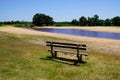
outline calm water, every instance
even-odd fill
[[[67,34],[80,36],[84,36],[93,37],[102,38],[115,39],[120,40],[120,33],[113,33],[103,32],[89,31],[85,30],[81,30],[67,29],[63,29],[49,28],[33,28],[36,30],[47,32],[58,33],[63,34]]]

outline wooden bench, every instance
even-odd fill
[[[47,41],[46,44],[46,46],[49,46],[51,48],[47,51],[50,51],[52,55],[52,57],[57,57],[57,52],[67,53],[71,54],[75,54],[78,59],[77,61],[80,62],[78,61],[82,61],[82,55],[87,56],[88,56],[88,53],[86,53],[86,45],[84,44],[79,44],[67,43],[57,42],[53,42]],[[69,49],[71,50],[66,50]]]

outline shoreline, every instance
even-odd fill
[[[87,44],[88,50],[88,52],[93,52],[91,51],[96,52],[97,52],[109,54],[115,54],[120,55],[120,48],[119,50],[120,46],[120,40],[107,39],[101,38],[86,37],[84,36],[76,36],[64,34],[60,34],[47,32],[36,31],[31,29],[20,28],[9,26],[7,27],[0,27],[0,31],[9,33],[17,35],[28,35],[43,36],[48,36],[57,38],[70,40],[77,43],[82,43]]]

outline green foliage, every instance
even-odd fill
[[[45,19],[45,24],[48,25],[46,26],[53,25],[54,21],[53,23],[53,18],[49,16],[46,16]]]
[[[88,17],[88,26],[93,26],[94,24],[94,18],[92,18]]]
[[[70,22],[54,22],[52,17],[48,16],[49,15],[41,14],[38,13],[33,16],[33,21],[32,22],[22,21],[10,21],[0,22],[0,26],[5,25],[15,25],[17,27],[25,27],[30,28],[31,26],[31,28],[35,26],[35,25],[40,26],[53,26],[51,25],[58,26],[120,26],[120,16],[116,16],[111,19],[108,19],[108,18],[104,20],[99,18],[99,16],[97,14],[92,17],[89,17],[87,18],[83,16],[82,16],[78,19],[80,20],[74,19]]]
[[[20,27],[31,28],[35,26],[31,23],[17,23],[16,22],[15,27]]]
[[[107,19],[103,20],[104,19],[99,19],[99,16],[97,14],[92,17],[89,17],[87,18],[83,16],[79,18],[79,24],[77,25],[84,26],[120,26],[120,17],[118,16],[115,17],[111,19]],[[75,19],[74,18],[71,22],[71,24],[76,25],[77,24],[77,20]]]
[[[111,26],[112,23],[110,19],[105,19],[104,24],[105,22],[105,26]]]
[[[87,24],[87,20],[83,15],[79,20],[80,26],[86,26]]]
[[[21,24],[17,23],[16,25],[15,23],[15,27],[23,27],[23,24]]]
[[[101,18],[100,20],[98,15],[94,15],[92,18],[88,17],[88,20],[86,17],[82,16],[79,20],[80,25],[83,26],[88,26],[86,25],[91,26],[96,26],[101,25],[101,27],[104,23],[104,22]]]
[[[93,20],[94,18],[94,26],[100,26],[98,25],[100,20],[99,21],[99,16],[98,15],[94,15]]]
[[[77,19],[73,19],[71,23],[72,24],[78,26],[79,25],[79,21]]]
[[[30,23],[32,22],[20,21],[8,21],[6,22],[0,22],[0,26],[5,25],[14,25],[16,27],[23,27],[30,28],[34,27],[34,24]]]
[[[97,26],[101,25],[99,26],[104,26],[105,25],[104,20],[100,19],[99,18],[97,25]]]
[[[74,25],[70,22],[56,22],[55,21],[54,26],[72,26]]]
[[[39,26],[40,26],[47,25],[45,26],[53,25],[53,18],[44,14],[40,14],[38,13],[34,15],[33,18],[33,24]]]
[[[120,17],[118,16],[117,16],[113,18],[112,21],[113,25],[116,26],[120,26]]]
[[[2,22],[0,22],[0,26],[2,26]]]
[[[56,22],[55,21],[54,26],[72,26],[74,25],[70,22]]]

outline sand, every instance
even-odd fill
[[[10,26],[5,26],[7,27],[0,27],[0,31],[9,33],[19,35],[32,35],[45,36],[49,36],[58,38],[71,40],[77,43],[82,43],[87,44],[88,52],[96,52],[100,53],[111,54],[120,55],[120,40],[106,39],[100,38],[86,37],[80,36],[76,36],[64,34],[60,34],[45,32],[36,31],[31,29],[19,28],[14,27]],[[86,28],[82,27],[77,27],[73,28],[75,27],[70,27],[71,29],[75,29],[90,30],[94,31],[109,32],[120,33],[120,28],[116,27],[84,27]],[[61,27],[64,28],[69,28],[67,27]],[[58,28],[60,28],[59,26]]]

